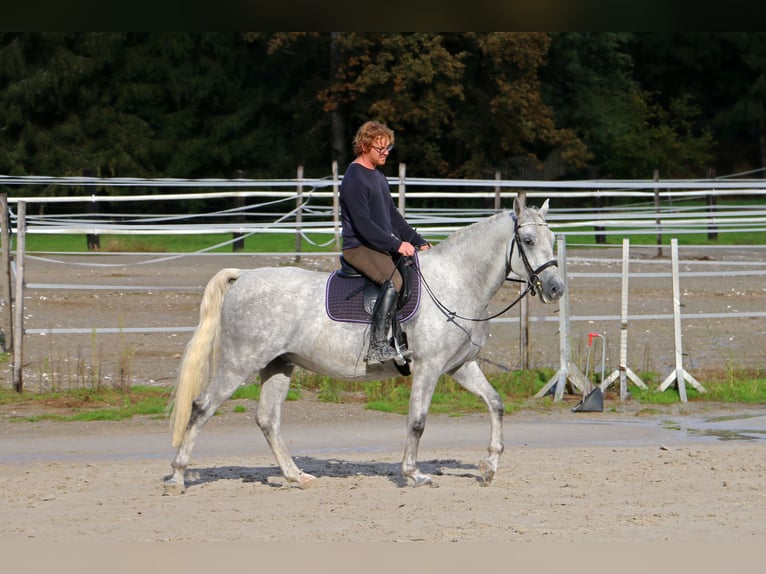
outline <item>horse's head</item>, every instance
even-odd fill
[[[526,206],[524,196],[515,198],[513,211],[515,222],[514,237],[510,252],[510,267],[518,275],[526,280],[532,294],[537,293],[545,304],[559,299],[565,291],[565,285],[560,277],[554,252],[554,236],[545,220],[549,205],[547,198],[540,208]]]

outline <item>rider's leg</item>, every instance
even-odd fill
[[[381,287],[373,314],[370,332],[370,342],[367,361],[383,362],[394,358],[397,354],[393,347],[388,343],[388,332],[392,314],[395,310],[395,306],[398,294],[402,287],[403,279],[390,255],[362,246],[343,251],[344,260]]]
[[[370,341],[367,359],[368,362],[384,362],[393,359],[397,354],[396,350],[389,344],[388,330],[391,323],[391,316],[395,306],[398,294],[391,280],[384,283],[378,296],[373,314],[370,335]]]

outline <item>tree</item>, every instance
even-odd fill
[[[546,99],[554,110],[558,125],[573,129],[587,145],[592,157],[583,173],[590,177],[621,178],[648,178],[657,168],[664,177],[701,177],[709,164],[713,137],[699,120],[701,113],[691,97],[681,95],[664,100],[657,99],[653,93],[643,88],[633,73],[633,59],[629,49],[634,36],[624,33],[554,33],[544,75]]]
[[[505,168],[506,178],[515,176],[508,160],[515,156],[525,156],[538,161],[555,151],[572,167],[582,166],[587,157],[586,149],[574,131],[557,127],[552,109],[543,101],[539,71],[545,60],[549,45],[549,35],[541,33],[490,33],[467,35],[466,55],[467,71],[464,81],[466,88],[466,103],[463,107],[454,145],[464,159],[460,161],[454,175],[471,176],[486,175],[489,169]]]
[[[696,126],[710,131],[715,142],[712,152],[718,174],[749,171],[753,169],[766,167],[766,111],[763,103],[766,98],[766,35],[762,32],[736,33],[714,32],[697,33],[645,33],[635,34],[629,48],[635,67],[634,75],[642,88],[651,94],[652,100],[668,110],[671,100],[687,101],[698,108],[701,113],[695,119]]]

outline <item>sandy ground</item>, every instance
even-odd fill
[[[421,467],[435,476],[437,488],[407,486],[398,471],[404,442],[404,416],[365,411],[360,405],[333,405],[304,400],[287,404],[283,433],[300,467],[320,477],[311,489],[301,490],[284,481],[250,413],[228,413],[215,418],[202,433],[189,470],[186,494],[166,497],[161,480],[169,474],[172,455],[165,421],[142,418],[120,423],[3,423],[0,433],[0,539],[56,542],[263,541],[391,542],[406,541],[591,542],[595,540],[618,542],[761,542],[766,536],[766,450],[766,409],[741,409],[733,406],[677,407],[660,414],[646,415],[617,408],[604,413],[574,413],[564,409],[543,414],[528,411],[506,417],[506,450],[495,480],[488,488],[479,485],[477,463],[484,454],[489,430],[487,416],[430,417],[420,452]]]
[[[203,430],[192,460],[188,492],[180,496],[163,496],[162,482],[173,456],[165,421],[143,418],[121,423],[14,423],[6,410],[0,418],[0,540],[9,541],[137,543],[150,541],[503,542],[762,542],[766,536],[766,450],[766,408],[713,405],[674,405],[651,415],[630,402],[610,401],[605,413],[572,413],[567,406],[544,413],[525,411],[506,417],[506,453],[492,485],[480,487],[476,469],[490,436],[487,416],[430,417],[419,456],[423,469],[435,475],[438,488],[411,488],[398,474],[405,434],[403,416],[364,411],[360,405],[330,405],[304,399],[287,405],[283,432],[300,467],[321,477],[311,489],[301,490],[286,484],[253,421],[253,408],[217,417]],[[242,255],[226,261],[203,258],[138,266],[94,267],[89,257],[69,259],[66,265],[30,261],[25,316],[28,329],[105,326],[194,326],[200,289],[218,267],[262,265],[265,261]],[[99,377],[103,383],[170,384],[189,333],[134,334],[127,331],[113,335],[29,334],[25,356],[25,388],[63,387]],[[684,332],[687,369],[694,374],[740,366],[762,366],[766,337],[762,320],[691,321]],[[756,278],[735,277],[725,283],[702,279],[683,282],[686,311],[763,307],[764,290]],[[673,366],[672,325],[638,320],[632,325],[630,365],[635,371],[648,367],[664,374]],[[619,281],[588,281],[576,278],[569,282],[574,314],[619,313]],[[485,369],[518,368],[517,326],[498,325],[480,359]],[[633,281],[632,312],[671,313],[670,283],[658,285],[647,280]],[[532,325],[531,365],[556,367],[559,353],[555,322]],[[35,290],[34,283],[89,284],[97,280],[116,285],[191,286],[191,292],[154,290],[123,291]],[[578,323],[574,330],[580,362],[588,330],[608,331],[608,372],[617,364],[618,329],[613,325]],[[570,271],[619,270],[617,263],[573,262]],[[530,313],[539,317],[556,312],[535,302]],[[514,295],[510,287],[498,296],[497,308]],[[326,267],[332,263],[308,260],[306,266]],[[7,365],[2,368],[3,384],[9,384]]]

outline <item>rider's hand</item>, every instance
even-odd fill
[[[413,245],[407,241],[403,241],[399,247],[397,252],[404,256],[411,256],[415,254],[415,249]]]

